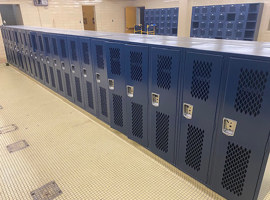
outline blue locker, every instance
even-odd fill
[[[97,112],[97,117],[103,121],[108,124],[110,123],[110,118],[109,97],[108,90],[107,69],[106,57],[105,52],[106,54],[105,48],[105,44],[103,40],[99,40],[93,39],[91,43],[92,49],[92,55],[93,67],[94,69],[97,93]]]
[[[14,34],[15,44],[14,49],[17,62],[16,65],[21,71],[23,69],[21,56],[20,51],[20,47],[19,34],[17,29],[13,29]]]
[[[185,68],[183,76],[183,94],[182,101],[180,104],[182,109],[179,112],[181,116],[177,135],[178,141],[177,145],[176,166],[185,172],[200,180],[202,182],[206,183],[212,144],[212,139],[214,130],[218,97],[219,93],[223,59],[223,56],[203,53],[204,52],[187,52],[186,55]]]
[[[31,30],[30,36],[31,35],[32,51],[32,55],[31,53],[33,68],[34,74],[34,78],[37,80],[41,82],[40,77],[39,79],[40,74],[39,73],[37,64],[38,62],[38,46],[37,46],[38,44],[36,32],[32,31]]]
[[[71,74],[71,80],[72,88],[74,92],[74,100],[75,104],[83,108],[84,106],[84,98],[82,90],[81,69],[81,57],[79,45],[79,38],[77,37],[71,36],[67,36],[68,47],[69,51],[69,55]]]
[[[124,45],[120,43],[110,42],[105,42],[106,53],[107,67],[109,95],[110,111],[110,126],[115,129],[127,135],[126,124],[127,119],[126,112],[126,97],[125,74],[125,64]]]
[[[31,40],[31,36],[30,31],[27,30],[26,33],[26,39],[28,48],[27,55],[27,60],[28,60],[27,62],[29,66],[29,75],[33,77],[34,77],[34,73],[33,58],[33,49]]]
[[[38,46],[37,55],[38,59],[36,60],[38,72],[39,79],[41,83],[46,85],[49,86],[49,82],[47,85],[46,82],[45,71],[43,71],[47,68],[44,68],[44,63],[46,66],[46,60],[44,56],[45,55],[44,48],[42,33],[43,32],[36,32],[37,36],[37,48]]]
[[[22,29],[21,31],[22,33],[23,42],[24,46],[22,52],[25,65],[26,73],[29,74],[30,74],[29,59],[28,61],[29,51],[28,44],[26,36],[27,36],[27,35],[26,31]]]
[[[58,35],[57,38],[58,46],[60,57],[60,65],[62,69],[63,77],[62,75],[64,86],[65,96],[69,101],[74,102],[74,96],[72,84],[71,73],[69,58],[69,53],[67,40],[67,36],[63,35]],[[58,78],[58,74],[57,72],[57,76]]]
[[[270,82],[269,78],[270,72],[270,62],[250,58],[250,59],[231,57],[228,63],[228,75],[226,81],[224,98],[222,102],[220,116],[217,122],[217,132],[213,155],[213,165],[211,169],[211,176],[210,185],[216,192],[229,199],[237,199],[242,200],[257,199],[258,191],[261,181],[260,171],[264,169],[266,163],[263,164],[264,157],[268,158],[269,148],[267,153],[267,144],[269,141],[269,126],[268,122],[270,121],[269,115],[270,111]]]
[[[125,90],[127,95],[126,100],[126,113],[127,121],[126,119],[127,127],[127,133],[129,138],[141,144],[146,147],[148,146],[148,85],[149,69],[148,46],[138,45],[125,45],[125,68],[126,88]]]
[[[174,161],[175,147],[175,141],[177,113],[177,104],[178,84],[180,64],[181,51],[177,50],[161,48],[152,47],[150,52],[151,52],[150,58],[151,66],[151,71],[149,83],[150,103],[149,102],[150,110],[149,108],[150,120],[149,132],[150,134],[150,150],[164,159],[171,163],[175,162]]]
[[[61,52],[60,48],[58,44],[58,37],[61,37],[57,34],[50,34],[50,40],[52,56],[52,60],[53,64],[51,65],[49,70],[50,72],[50,76],[52,81],[52,85],[55,84],[58,90],[57,90],[60,95],[64,97],[65,97],[66,91],[66,85],[64,81],[64,66],[61,66],[61,58],[60,56]]]
[[[82,56],[81,57],[82,80],[82,84],[84,100],[85,104],[84,105],[85,110],[92,114],[96,117],[97,112],[96,91],[96,82],[94,78],[94,71],[92,63],[91,52],[91,41],[89,38],[85,38],[81,37],[80,40],[80,52]]]

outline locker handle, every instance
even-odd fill
[[[192,119],[193,107],[193,105],[185,103],[183,105],[183,116],[188,119]]]
[[[225,135],[230,136],[234,136],[237,124],[237,121],[227,118],[223,118],[222,131]]]
[[[110,90],[114,90],[114,80],[112,79],[108,79],[109,84],[109,88]]]
[[[55,58],[53,61],[55,68],[57,66],[57,62]]]
[[[44,59],[41,53],[40,57],[42,62],[44,61]]]
[[[127,85],[126,87],[127,89],[127,96],[132,98],[134,95],[134,87],[132,86]]]
[[[50,57],[46,56],[46,62],[49,64],[50,63],[49,58]]]
[[[160,106],[159,105],[160,97],[160,95],[156,93],[152,93],[152,105],[156,107]]]
[[[83,68],[83,76],[86,77],[87,77],[87,72],[86,68]]]
[[[98,73],[96,73],[96,79],[97,83],[100,83],[101,82],[100,78],[100,74]]]
[[[61,65],[62,70],[65,70],[65,64],[62,60]]]
[[[26,50],[25,49],[25,54],[28,55],[28,51]]]
[[[75,73],[75,66],[73,65],[71,65],[71,69],[72,73]]]

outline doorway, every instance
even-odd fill
[[[144,13],[145,7],[126,7],[125,10],[125,20],[126,24],[125,31],[127,33],[134,33],[134,26],[137,25],[141,24],[143,28],[144,26]]]
[[[0,10],[2,21],[4,25],[23,25],[23,21],[21,12],[20,5],[18,4],[1,4],[0,6]]]
[[[95,11],[95,6],[82,6],[83,18],[84,30],[90,30],[94,31],[96,30],[96,26]]]

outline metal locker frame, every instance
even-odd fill
[[[110,109],[110,126],[115,129],[127,135],[126,128],[126,119],[127,121],[126,112],[126,100],[125,71],[124,46],[122,43],[114,42],[105,42],[105,46],[107,65],[108,86]]]
[[[137,142],[145,147],[148,147],[148,98],[149,90],[148,92],[149,72],[149,48],[147,45],[133,44],[125,44],[125,67],[126,86],[125,91],[127,96],[126,99],[126,115],[127,119],[126,124],[127,136],[131,139]]]
[[[152,152],[158,155],[170,163],[174,163],[175,151],[175,144],[177,113],[177,109],[178,101],[177,103],[178,91],[178,84],[180,69],[180,62],[183,62],[182,56],[182,52],[180,48],[172,48],[156,47],[152,46],[150,50],[150,69],[149,92],[149,133],[150,137],[149,142],[149,147]]]
[[[64,95],[69,101],[74,102],[74,96],[72,84],[71,70],[70,68],[69,53],[67,39],[67,37],[68,36],[59,34],[58,36],[57,34],[57,44],[59,52],[60,64],[58,67],[59,70],[59,66],[62,70],[62,75],[63,87],[65,92]]]
[[[222,98],[221,108],[218,120],[212,159],[212,165],[210,171],[210,179],[209,184],[212,189],[226,198],[244,200],[253,199],[257,199],[269,153],[269,125],[265,122],[270,120],[270,108],[269,104],[270,100],[270,61],[253,56],[238,56],[232,55],[227,60],[227,75],[224,79],[224,83],[221,89],[225,92]]]
[[[105,49],[105,40],[97,39],[92,39],[91,44],[92,54],[92,58],[94,73],[96,83],[97,99],[97,117],[103,121],[108,124],[110,124],[110,117],[109,96],[107,74],[106,52]]]
[[[79,39],[79,45],[81,57],[81,67],[82,73],[81,71],[82,77],[82,85],[84,100],[84,109],[95,116],[97,115],[97,110],[96,89],[96,82],[94,78],[94,71],[92,63],[91,42],[91,38],[81,37]]]
[[[176,166],[180,169],[194,177],[203,183],[207,182],[209,164],[211,152],[213,134],[215,125],[216,113],[220,88],[220,83],[223,66],[223,55],[199,51],[186,51],[185,66],[184,72],[181,76],[183,80],[178,84],[183,85],[181,101],[178,102],[181,108],[178,112],[179,119],[177,135],[177,143]]]
[[[79,44],[79,37],[73,36],[67,36],[67,40],[69,52],[70,67],[71,73],[71,83],[73,88],[74,94],[74,103],[79,106],[83,108],[84,108],[84,99],[82,87],[81,68],[81,56]]]

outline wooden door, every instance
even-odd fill
[[[126,7],[125,10],[126,23],[125,32],[128,33],[134,33],[134,27],[136,23],[136,7]]]
[[[96,27],[95,22],[96,24],[95,15],[95,6],[82,6],[83,16],[84,30],[91,30],[95,31],[96,29]]]

